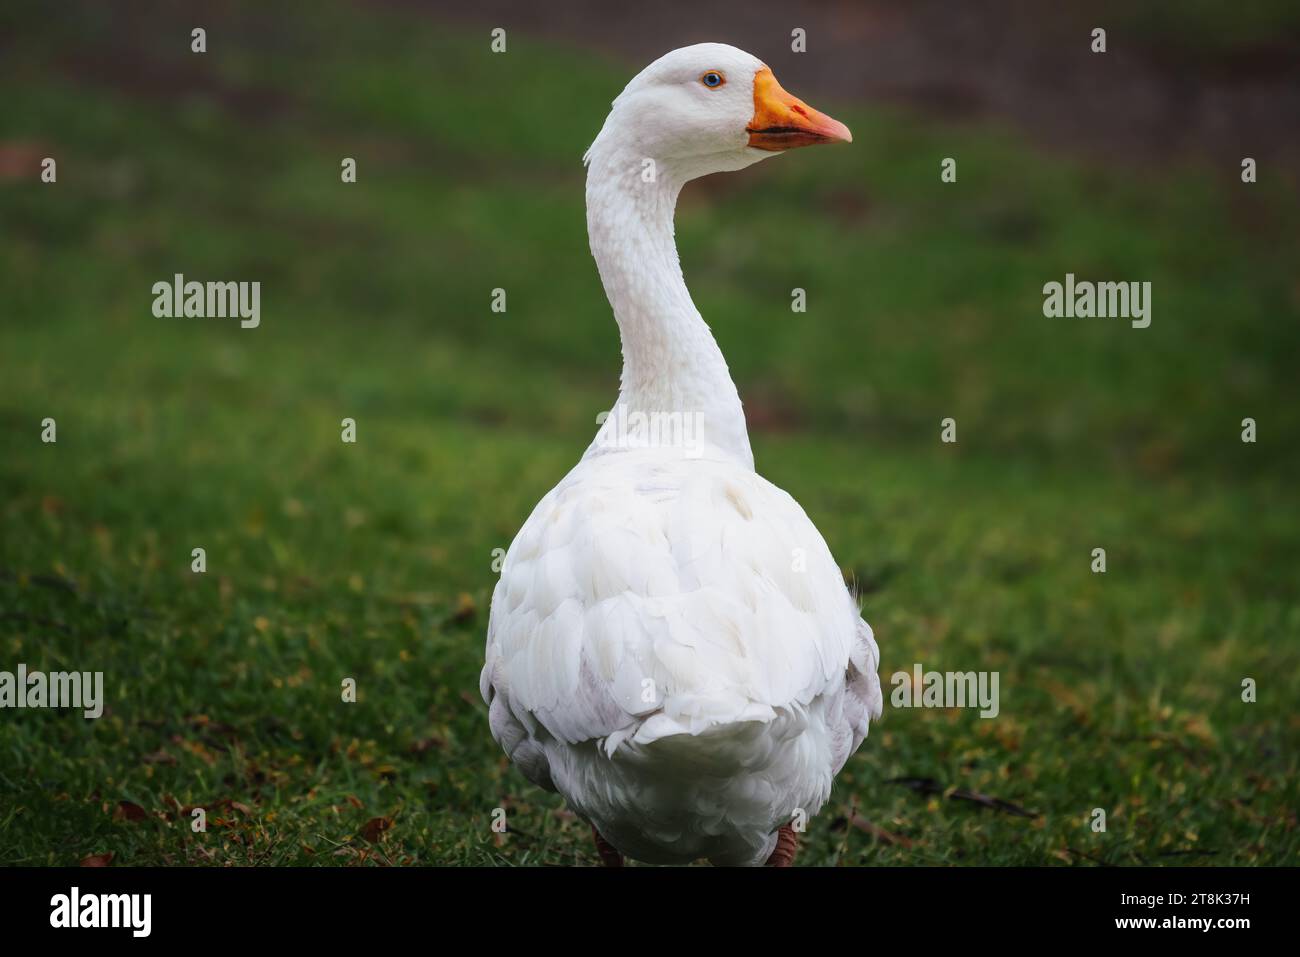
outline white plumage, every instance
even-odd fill
[[[592,249],[622,333],[624,360],[622,389],[611,418],[576,467],[536,506],[507,552],[493,599],[481,685],[493,735],[530,782],[559,792],[618,852],[649,863],[757,864],[771,856],[779,829],[800,814],[814,815],[830,795],[832,780],[881,711],[877,647],[821,535],[793,498],[755,473],[740,402],[718,347],[685,290],[672,237],[672,213],[681,184],[704,173],[740,168],[790,146],[848,138],[847,129],[783,92],[760,61],[730,46],[704,44],[668,53],[628,84],[588,154],[588,220]]]

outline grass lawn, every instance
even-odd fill
[[[209,21],[209,53],[190,54],[188,18],[164,6],[143,21],[91,3],[63,20],[8,8],[0,158],[0,670],[103,670],[108,709],[98,722],[68,711],[0,711],[0,864],[63,865],[112,852],[114,864],[594,864],[588,828],[511,769],[490,736],[477,685],[496,550],[584,450],[617,390],[618,336],[586,246],[580,157],[635,66],[514,35],[507,56],[491,55],[486,35],[401,11],[323,4],[291,23],[252,4],[231,4]],[[1297,864],[1300,509],[1300,405],[1294,363],[1300,197],[1267,169],[1248,187],[1230,166],[1085,167],[992,126],[944,124],[899,111],[815,102],[853,127],[853,147],[802,153],[687,187],[677,218],[684,270],[747,402],[758,469],[801,501],[858,587],[882,650],[882,678],[911,669],[999,671],[1002,713],[888,708],[807,833],[800,864]],[[153,318],[151,285],[180,271],[189,278],[262,281],[262,324]],[[1043,318],[1041,286],[1065,276],[1153,282],[1153,324]],[[57,184],[38,182],[40,157],[58,158]],[[944,156],[959,159],[958,183],[939,183]],[[791,288],[808,289],[808,313],[790,313]],[[957,419],[958,443],[940,444],[940,419]],[[342,157],[358,159],[358,183],[340,183]],[[207,833],[190,831],[191,806],[208,809]],[[1258,419],[1258,443],[1239,441],[1243,417]],[[357,420],[357,444],[339,441],[343,417]],[[1090,573],[1094,547],[1107,549],[1107,574]],[[508,290],[507,313],[489,311],[493,288]],[[206,549],[207,574],[190,572],[192,548]],[[507,809],[510,833],[491,831],[493,809]],[[57,444],[40,442],[43,418],[57,420]],[[339,700],[345,677],[357,680],[358,702]],[[1241,701],[1244,677],[1258,681],[1258,702]],[[1088,827],[1094,807],[1108,815],[1104,834]]]

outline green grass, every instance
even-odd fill
[[[39,184],[34,162],[0,183],[3,374],[0,389],[0,668],[103,670],[109,711],[97,722],[63,711],[0,711],[0,863],[57,865],[112,851],[116,864],[593,864],[587,829],[511,769],[490,737],[477,686],[494,556],[586,445],[617,387],[618,339],[585,244],[580,157],[632,67],[512,34],[509,55],[491,56],[483,35],[402,13],[328,6],[291,19],[245,4],[210,19],[207,57],[188,54],[188,19],[162,6],[137,24],[90,5],[66,22],[9,7],[0,142],[8,154],[58,157],[58,185]],[[995,128],[942,126],[912,115],[820,103],[855,129],[853,148],[805,152],[687,188],[677,225],[687,277],[747,399],[760,471],[799,498],[864,596],[882,651],[882,680],[921,661],[927,669],[1000,671],[1001,715],[889,708],[809,829],[802,864],[1297,864],[1300,515],[1295,507],[1300,418],[1292,355],[1299,308],[1295,186],[1196,166],[1089,169]],[[1153,326],[1043,319],[1041,285],[1064,274],[1154,282]],[[195,279],[261,279],[263,326],[152,317],[150,285],[179,271]],[[1036,813],[1023,818],[950,796],[954,788],[990,795]],[[182,809],[209,807],[209,832],[192,834]],[[959,158],[958,184],[939,184],[941,157]],[[360,183],[339,183],[341,157],[358,158]],[[958,445],[939,444],[942,417],[958,419]],[[1259,419],[1259,443],[1238,441],[1243,416]],[[809,290],[807,315],[788,311],[793,286]],[[508,288],[509,313],[488,311],[495,286]],[[343,416],[358,420],[357,445],[338,440]],[[943,793],[913,791],[896,778],[932,779]],[[44,417],[58,420],[58,444],[39,442]],[[489,827],[495,807],[509,810],[510,835]],[[1108,549],[1108,574],[1088,570],[1096,546]],[[340,702],[342,678],[357,679],[359,702]],[[189,571],[193,547],[207,549],[207,574]],[[1259,681],[1257,704],[1239,698],[1245,676]],[[1087,827],[1094,807],[1108,811],[1106,834]]]

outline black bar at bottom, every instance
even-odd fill
[[[1293,868],[791,869],[730,870],[700,867],[601,869],[0,869],[0,927],[7,944],[28,937],[75,939],[83,944],[116,938],[128,946],[147,940],[169,945],[234,945],[277,940],[300,946],[376,945],[385,940],[478,939],[480,943],[531,936],[548,949],[571,933],[591,942],[596,931],[624,935],[616,939],[665,942],[690,925],[692,944],[731,928],[762,934],[764,926],[806,927],[811,940],[834,938],[912,942],[1078,941],[1101,937],[1152,942],[1196,936],[1230,945],[1256,932],[1278,935],[1291,924],[1297,872]],[[148,895],[148,937],[143,937],[144,896],[107,900],[101,895]],[[101,920],[128,926],[91,928],[51,925]]]

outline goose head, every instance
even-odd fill
[[[622,156],[639,156],[669,168],[682,181],[715,172],[737,170],[791,148],[852,140],[846,125],[816,110],[783,89],[769,67],[752,55],[727,44],[703,43],[674,50],[650,64],[632,80],[614,102],[609,117],[588,154],[588,159],[605,145],[618,147]]]

